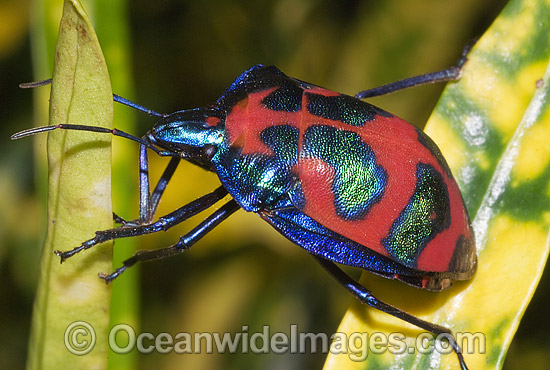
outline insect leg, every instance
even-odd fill
[[[149,196],[149,177],[147,153],[143,151],[143,145],[140,151],[140,219],[132,221],[127,221],[113,212],[113,218],[115,222],[124,225],[131,225],[135,226],[151,222],[157,209],[161,197],[167,185],[174,173],[180,161],[180,157],[172,157],[157,184],[152,194]]]
[[[152,214],[149,201],[150,195],[149,175],[148,164],[147,149],[144,145],[140,145],[139,165],[140,199],[139,223],[146,223],[152,221]]]
[[[342,270],[333,262],[317,256],[313,255],[314,258],[342,285],[361,302],[370,306],[414,325],[430,332],[436,335],[444,335],[453,349],[457,356],[462,370],[468,369],[464,360],[460,346],[456,342],[450,330],[446,328],[420,319],[393,306],[379,300],[366,288],[353,279]]]
[[[364,99],[384,95],[411,87],[432,83],[451,81],[459,79],[461,74],[461,67],[454,66],[444,70],[412,77],[401,80],[385,85],[357,93],[355,97],[359,99]]]
[[[156,250],[145,250],[136,252],[133,256],[123,262],[123,266],[119,267],[112,274],[99,274],[99,277],[108,282],[112,281],[128,268],[139,262],[160,259],[176,255],[190,248],[193,244],[204,236],[241,207],[233,199],[212,214],[187,234],[181,237],[177,243],[169,247]]]
[[[371,89],[359,92],[355,96],[357,99],[364,99],[384,95],[411,87],[432,83],[452,81],[458,80],[461,76],[463,66],[467,60],[467,55],[475,43],[473,40],[463,49],[461,57],[455,66],[450,67],[444,70],[412,77],[401,80],[385,85]]]
[[[140,225],[129,225],[102,231],[97,231],[95,237],[84,242],[80,246],[65,252],[57,250],[55,254],[60,257],[62,262],[75,254],[92,247],[100,243],[110,240],[127,237],[142,235],[166,230],[205,210],[220,200],[227,194],[227,190],[221,186],[215,190],[197,199],[164,216],[160,217],[156,222]]]
[[[161,197],[167,185],[174,173],[177,167],[180,162],[180,157],[172,157],[170,161],[158,182],[152,194],[150,199],[151,217],[155,214]]]

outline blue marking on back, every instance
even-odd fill
[[[283,197],[269,209],[261,212],[260,216],[269,223],[279,232],[293,242],[313,254],[338,263],[370,270],[375,273],[390,277],[396,274],[407,276],[425,276],[425,273],[408,268],[390,259],[327,228],[295,208],[290,199]]]

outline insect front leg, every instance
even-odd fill
[[[172,177],[180,161],[180,157],[172,157],[170,161],[158,182],[150,198],[150,209],[151,215],[150,214],[151,220],[156,212],[160,199],[168,183]]]
[[[169,247],[156,250],[145,250],[136,252],[132,257],[124,261],[123,265],[110,274],[99,274],[100,278],[104,279],[107,283],[113,280],[121,274],[128,268],[139,262],[161,259],[179,254],[188,249],[196,242],[217,226],[241,207],[233,199],[212,214],[192,230],[188,233],[181,237],[177,243]]]
[[[140,224],[150,222],[152,219],[152,214],[150,206],[150,195],[149,172],[148,159],[146,147],[144,145],[140,145],[139,166],[139,179],[140,199],[139,222]]]
[[[152,221],[157,209],[161,197],[168,183],[172,177],[180,161],[180,157],[172,157],[159,180],[152,194],[150,192],[150,186],[148,164],[148,158],[146,148],[143,144],[140,148],[139,164],[140,180],[140,216],[138,220],[128,221],[113,213],[114,222],[127,226],[136,226],[142,224],[146,224]]]
[[[227,190],[221,186],[215,190],[197,199],[160,218],[155,222],[136,225],[132,224],[125,225],[120,227],[102,231],[97,231],[95,237],[84,242],[80,246],[68,251],[55,251],[55,254],[60,257],[62,262],[77,253],[109,240],[117,239],[127,237],[143,235],[160,231],[164,231],[205,210],[210,207],[227,195]]]
[[[461,348],[456,342],[450,330],[446,328],[420,319],[395,307],[377,299],[371,292],[348,275],[333,262],[317,256],[312,255],[333,277],[362,303],[366,304],[374,308],[398,318],[430,332],[437,336],[442,335],[446,338],[457,356],[462,370],[468,370],[467,366],[463,357]]]

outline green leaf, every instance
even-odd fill
[[[40,279],[34,310],[28,362],[28,369],[91,368],[107,368],[107,336],[109,319],[110,289],[97,276],[98,272],[109,272],[112,268],[111,259],[112,251],[109,243],[93,248],[85,253],[76,255],[61,265],[53,250],[71,250],[93,236],[95,231],[112,227],[110,164],[111,159],[110,136],[87,132],[58,130],[49,133],[47,146],[49,170],[48,209],[48,228],[42,257]],[[55,58],[50,103],[50,126],[67,123],[112,127],[112,95],[107,68],[95,33],[80,3],[76,0],[66,0],[64,5]],[[85,355],[75,355],[69,349],[73,339],[73,352],[90,348],[90,352]],[[67,331],[71,324],[80,321],[87,323],[89,328],[74,326],[72,331]],[[90,328],[94,331],[85,333]]]
[[[550,222],[550,150],[547,142],[550,134],[550,5],[547,1],[527,0],[512,0],[472,50],[460,81],[447,86],[425,130],[441,148],[460,186],[471,217],[476,236],[478,256],[478,270],[474,278],[465,282],[456,282],[453,287],[441,293],[431,293],[404,286],[400,283],[364,274],[361,280],[377,297],[425,320],[450,328],[453,332],[476,336],[482,342],[461,343],[469,369],[500,369],[516,329],[542,274],[549,250]],[[455,354],[441,355],[435,351],[422,355],[418,353],[392,354],[392,346],[383,346],[380,354],[370,353],[377,349],[370,340],[353,354],[350,347],[346,353],[329,355],[324,369],[459,369]],[[407,336],[407,346],[413,347],[420,330],[388,315],[354,303],[346,314],[338,331],[350,335],[355,332],[372,334],[379,331],[386,336],[399,331]]]

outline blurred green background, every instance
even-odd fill
[[[214,101],[241,72],[257,63],[276,65],[288,75],[348,94],[416,74],[433,71],[453,65],[467,41],[483,33],[506,2],[502,0],[424,1],[387,0],[357,1],[300,0],[192,1],[103,0],[82,2],[96,26],[113,82],[113,91],[160,112],[203,106]],[[250,333],[261,332],[263,325],[271,325],[271,332],[289,332],[291,324],[297,324],[301,332],[334,332],[351,299],[304,251],[285,240],[257,217],[240,211],[182,256],[143,265],[114,287],[116,308],[120,314],[114,323],[132,323],[138,331],[163,332],[240,332],[246,324]],[[62,1],[0,0],[0,12],[0,220],[0,362],[5,369],[24,368],[41,247],[45,230],[45,168],[44,137],[11,142],[8,136],[19,130],[47,122],[46,112],[49,86],[32,91],[17,89],[20,82],[50,78],[55,30],[56,19],[60,16]],[[197,369],[320,369],[324,363],[324,354],[269,354],[135,355],[123,365],[146,369],[192,368]],[[505,369],[544,368],[549,359],[547,274],[546,272],[511,347]],[[137,146],[114,138],[114,210],[127,218],[137,217]],[[371,101],[422,127],[444,86],[425,86]],[[218,186],[215,176],[183,164],[160,205],[161,215]],[[132,243],[116,243],[121,258],[131,256],[131,248],[145,249],[168,246],[200,220],[201,215],[167,233],[141,238]],[[152,118],[118,106],[115,117],[115,127],[127,129],[139,136],[155,123]],[[163,161],[150,155],[156,177],[162,170]],[[350,273],[359,277],[359,271],[351,269]]]

